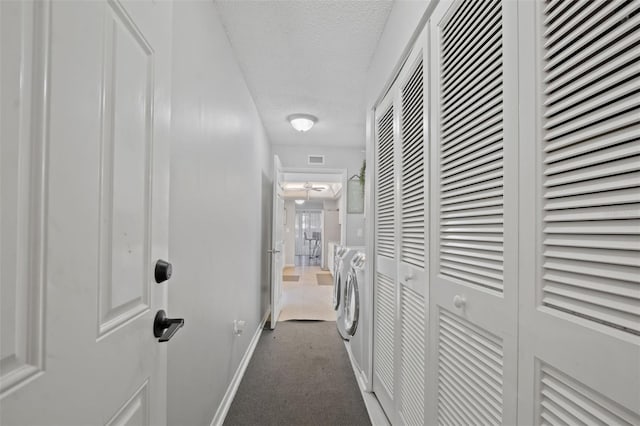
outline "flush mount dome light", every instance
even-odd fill
[[[300,205],[304,204],[305,200],[302,200],[299,199],[295,200],[295,203],[299,205]]]
[[[305,132],[311,129],[318,120],[315,116],[308,114],[292,114],[287,117],[287,119],[290,123],[292,127],[296,130],[300,132]]]

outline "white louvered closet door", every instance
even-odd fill
[[[395,157],[395,146],[398,122],[395,112],[393,90],[390,91],[376,109],[375,120],[376,131],[375,148],[375,266],[374,289],[373,334],[373,390],[389,418],[394,421],[396,399],[395,378],[396,373],[395,369],[396,311],[397,248],[396,195],[397,185]]]
[[[558,1],[522,2],[519,20],[520,50],[536,53],[521,59],[521,94],[532,101],[521,109],[521,192],[536,195],[526,198],[521,207],[521,296],[520,321],[522,332],[520,349],[519,420],[520,424],[640,424],[640,1],[588,1]]]
[[[397,404],[399,424],[414,425],[425,425],[425,384],[427,340],[427,314],[428,292],[427,273],[428,223],[426,219],[425,203],[428,192],[426,184],[428,176],[427,145],[428,136],[426,122],[427,83],[425,84],[425,62],[424,53],[426,30],[417,40],[398,77],[397,97],[399,121],[399,139],[397,145],[397,173],[399,185],[397,208],[399,236],[398,264],[399,338],[397,345],[397,382],[400,393]]]
[[[428,402],[429,424],[459,425],[464,424],[516,424],[517,386],[517,136],[517,58],[516,3],[508,0],[443,1],[436,7],[430,23],[431,122],[431,212],[430,321],[431,333],[429,371],[431,386]]]

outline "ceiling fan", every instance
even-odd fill
[[[312,183],[307,182],[303,185],[303,189],[306,191],[316,191],[320,192],[325,190],[328,188],[324,185],[319,185],[317,186],[312,184]]]
[[[328,188],[324,185],[320,185],[316,186],[309,182],[306,182],[303,186],[303,190],[307,191],[306,192],[306,196],[307,200],[310,200],[310,191],[314,191],[319,192],[326,190]]]

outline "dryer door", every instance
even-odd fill
[[[334,310],[338,310],[338,309],[340,305],[340,296],[342,284],[341,281],[341,275],[337,271],[334,277],[333,301],[333,306]]]
[[[345,303],[345,312],[344,316],[345,326],[345,331],[347,335],[352,336],[354,335],[357,329],[359,318],[360,305],[358,283],[355,270],[351,269],[346,280]]]

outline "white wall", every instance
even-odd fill
[[[328,243],[333,242],[340,243],[340,238],[341,226],[339,223],[339,204],[338,200],[324,200],[324,243],[323,247],[324,259],[324,267],[327,267],[328,256],[330,255],[328,248]]]
[[[292,200],[286,200],[285,203],[286,224],[284,226],[285,256],[285,265],[295,265],[295,228],[296,206],[295,202]]]
[[[328,147],[299,146],[287,145],[279,145],[273,144],[273,152],[280,157],[283,167],[288,168],[304,168],[309,169],[318,168],[318,166],[309,166],[307,163],[307,156],[312,154],[325,156],[325,165],[321,168],[334,169],[347,169],[348,173],[347,178],[355,174],[359,174],[362,163],[365,158],[364,147],[358,148]],[[365,217],[363,214],[347,214],[346,233],[346,244],[353,246],[360,246],[364,245],[364,239]],[[346,187],[342,190],[346,192]]]
[[[185,326],[168,344],[168,423],[174,425],[209,425],[261,319],[269,307],[269,268],[266,251],[270,243],[271,190],[272,186],[270,146],[253,101],[237,64],[213,2],[197,1],[175,2],[173,28],[174,42],[171,167],[170,225],[170,259],[174,266],[174,275],[169,282],[169,316],[185,317]],[[247,321],[246,333],[237,337],[231,332],[234,318]]]

